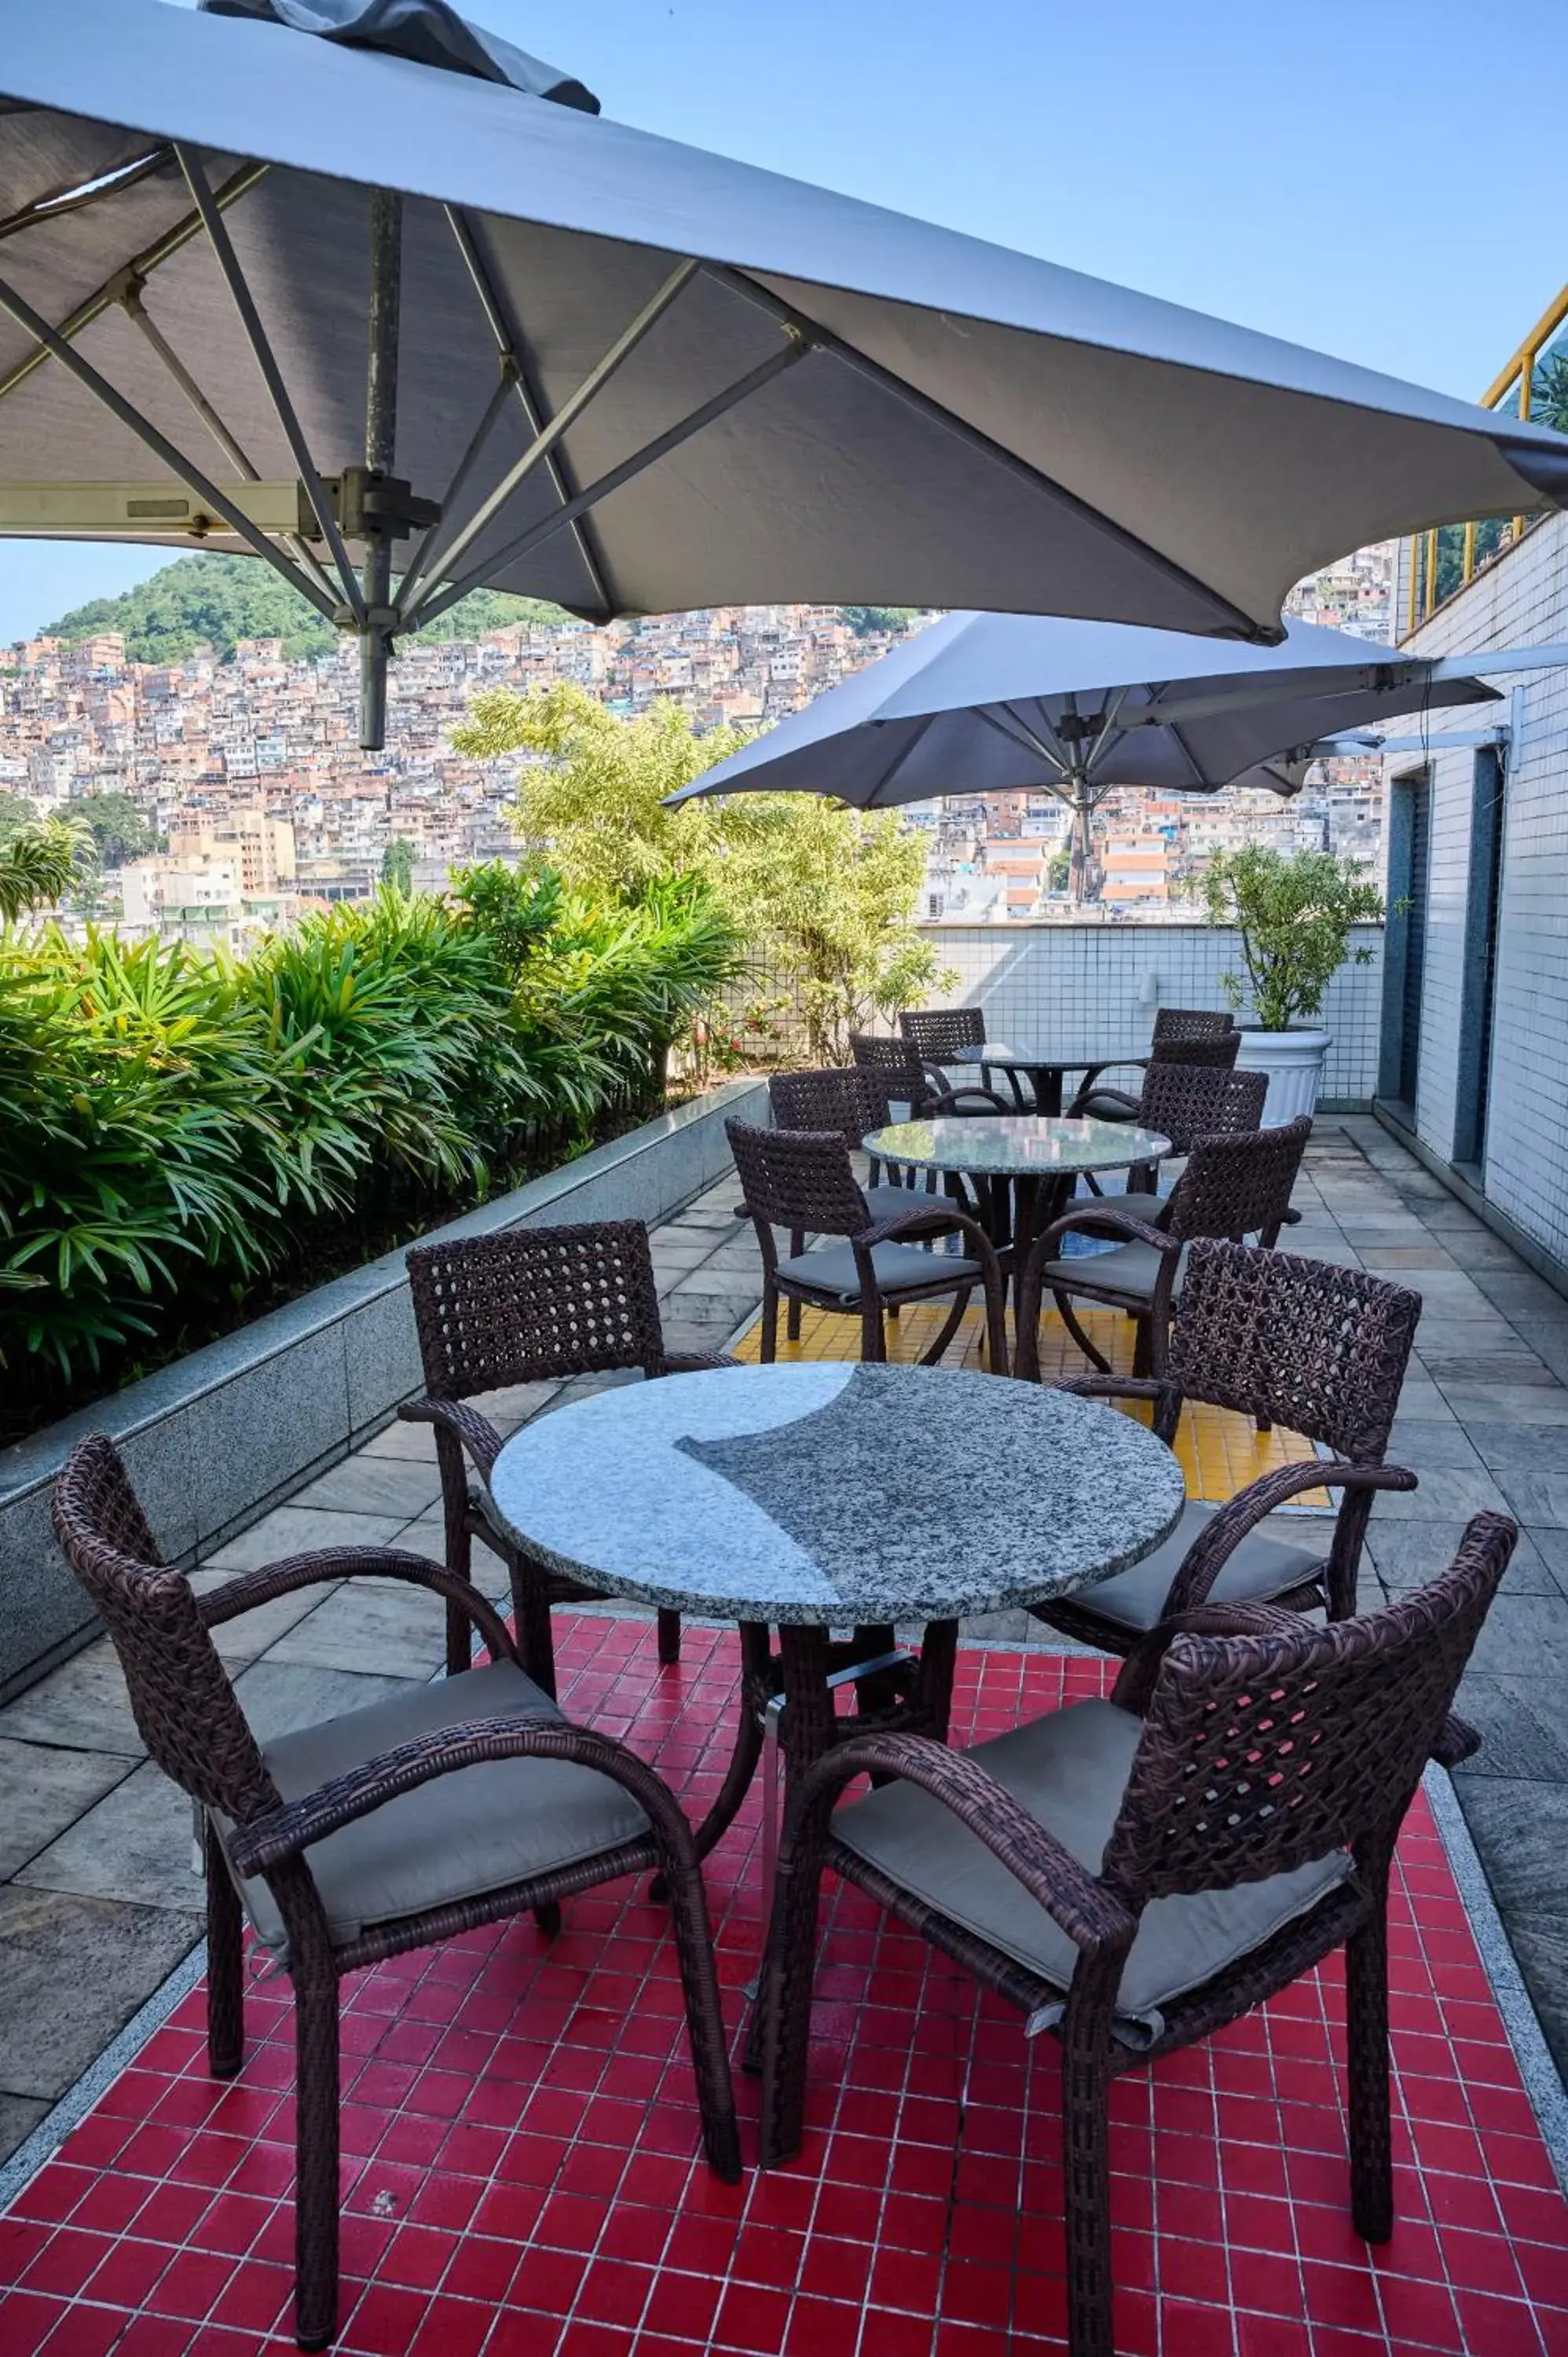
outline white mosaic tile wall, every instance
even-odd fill
[[[1158,1005],[1219,1007],[1226,1004],[1220,977],[1240,964],[1238,937],[1229,929],[1202,925],[1003,924],[983,926],[930,925],[920,929],[933,943],[941,966],[958,974],[957,985],[930,1003],[982,1005],[992,1036],[1031,1042],[1065,1036],[1132,1047],[1146,1042]],[[1371,951],[1371,963],[1347,965],[1330,986],[1321,1020],[1334,1037],[1325,1072],[1323,1101],[1342,1107],[1369,1103],[1376,1083],[1380,995],[1380,928],[1359,931],[1356,945]],[[1140,995],[1151,974],[1155,996],[1146,1002]]]
[[[1510,702],[1491,709],[1514,730],[1508,780],[1486,1187],[1487,1199],[1554,1257],[1568,1263],[1568,668],[1498,678]],[[1434,759],[1433,857],[1417,1111],[1423,1142],[1445,1159],[1453,1156],[1464,917],[1474,763],[1466,749]],[[1431,619],[1409,643],[1441,653],[1568,641],[1568,515],[1545,522]]]

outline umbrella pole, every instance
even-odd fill
[[[371,193],[371,264],[364,457],[370,482],[392,477],[394,471],[401,291],[403,203],[396,192],[379,188]],[[391,606],[392,533],[367,521],[362,581],[365,619],[360,630],[360,743],[361,749],[379,750],[385,742],[388,660],[396,617]]]
[[[1069,872],[1069,898],[1079,905],[1089,902],[1091,856],[1091,815],[1097,798],[1085,777],[1079,774],[1074,777],[1071,811]]]

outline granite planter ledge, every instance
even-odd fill
[[[0,1454],[0,1704],[86,1641],[96,1627],[79,1586],[54,1544],[48,1519],[51,1485],[73,1443],[88,1432],[108,1432],[119,1446],[170,1557],[186,1564],[209,1552],[372,1435],[422,1381],[402,1249],[329,1283]],[[656,1225],[723,1176],[730,1164],[725,1119],[767,1120],[767,1083],[740,1079],[433,1232],[441,1236],[478,1235],[523,1225],[634,1217]]]

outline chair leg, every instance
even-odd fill
[[[761,1364],[775,1362],[777,1353],[779,1295],[771,1281],[765,1276],[762,1301],[759,1358]]]
[[[472,1542],[467,1522],[467,1472],[461,1445],[450,1430],[438,1426],[435,1437],[436,1453],[442,1479],[446,1566],[456,1577],[471,1581]],[[455,1602],[447,1601],[446,1608],[446,1667],[448,1676],[467,1670],[472,1663],[473,1625]]]
[[[861,1311],[862,1328],[861,1361],[865,1363],[884,1363],[886,1358],[886,1347],[882,1306],[879,1296],[868,1293],[863,1299]]]
[[[703,1878],[694,1853],[683,1842],[684,1857],[667,1856],[663,1878],[667,1884],[706,2157],[717,2175],[727,2183],[741,2182],[742,2169],[739,2136]]]
[[[543,1938],[553,1938],[559,1933],[562,1924],[562,1909],[560,1900],[542,1901],[532,1910],[536,1926]]]
[[[680,1610],[660,1608],[657,1612],[657,1652],[660,1664],[664,1667],[678,1663],[681,1657],[682,1625]]]
[[[787,1340],[792,1343],[800,1340],[802,1305],[798,1298],[790,1298],[787,1307],[786,1328]],[[791,1231],[790,1250],[792,1257],[800,1255],[805,1250],[805,1232],[801,1230]]]
[[[1099,1351],[1077,1318],[1070,1297],[1060,1290],[1053,1288],[1053,1300],[1071,1337],[1096,1370],[1103,1374],[1112,1372],[1110,1361]]]
[[[302,2351],[325,2351],[335,2336],[338,2322],[339,2098],[338,2083],[338,2016],[336,1977],[310,1975],[295,1981],[295,2113],[296,2133],[295,2240],[296,2255],[295,2339]]]
[[[1114,1988],[1121,1974],[1119,1962],[1111,1975],[1103,1970],[1089,1976],[1101,1985],[1070,1992],[1062,2030],[1062,2095],[1069,2357],[1115,2357],[1111,2243],[1108,2050]],[[1083,1982],[1090,1970],[1080,1963],[1078,1978]]]
[[[209,2072],[215,2077],[225,2080],[237,2074],[244,2060],[244,1998],[242,1916],[240,1902],[220,1849],[219,1837],[209,1822],[204,1822],[203,1850],[206,1892],[208,1964],[207,2027]]]
[[[810,2049],[810,2031],[822,1854],[820,1838],[808,1857],[797,1846],[781,1860],[777,1875],[759,1997],[763,2077],[759,2158],[764,2169],[794,2158],[800,2148]]]
[[[1377,1906],[1370,1921],[1346,1943],[1346,1982],[1352,2221],[1357,2233],[1370,2243],[1385,2243],[1392,2236],[1393,2211],[1391,2123],[1386,1900]]]

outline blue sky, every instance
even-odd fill
[[[1481,391],[1568,275],[1563,199],[1568,13],[1561,0],[465,0],[467,13],[587,81],[617,118],[834,187],[1472,398]],[[35,630],[73,603],[122,587],[166,561],[159,554],[0,543],[0,642]]]

